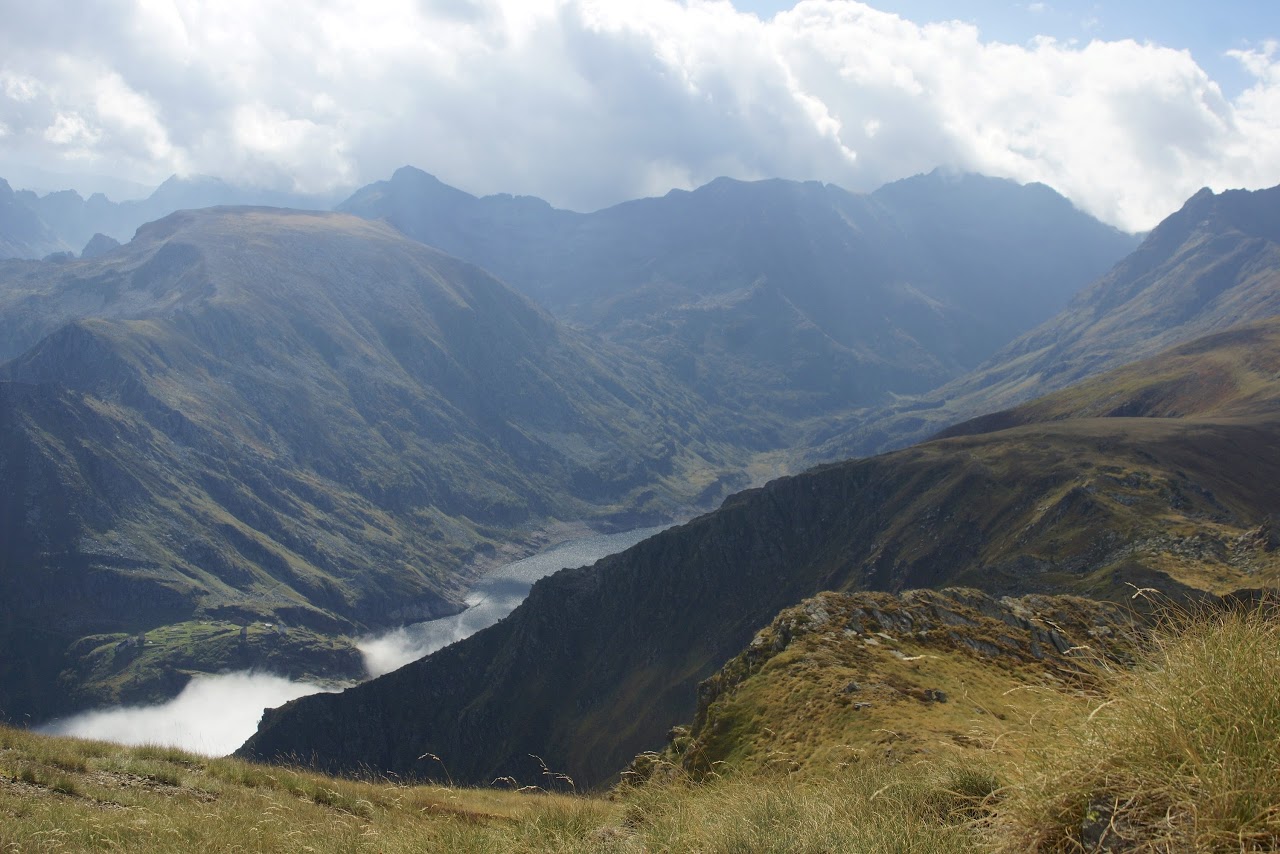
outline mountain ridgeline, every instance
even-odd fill
[[[41,195],[29,190],[12,191],[7,183],[0,180],[0,258],[36,259],[59,254],[94,256],[111,243],[127,242],[141,225],[159,219],[179,210],[225,205],[246,205],[330,209],[337,198],[241,187],[207,176],[178,177],[172,176],[144,199],[115,202],[98,192],[86,199],[74,190],[62,190]]]
[[[339,209],[392,224],[410,236],[483,266],[565,319],[655,358],[702,395],[785,433],[798,418],[823,415],[901,394],[926,391],[974,367],[1001,345],[1060,310],[1072,295],[1130,251],[1138,240],[1095,221],[1048,188],[974,176],[919,175],[864,196],[814,182],[717,180],[696,190],[629,202],[586,215],[557,209],[538,199],[503,195],[477,198],[408,167],[353,194]]]
[[[0,259],[15,257],[37,258],[69,248],[49,226],[15,193],[7,182],[0,178]]]
[[[631,525],[661,520],[742,484],[743,456],[706,430],[707,406],[652,365],[566,328],[485,272],[408,239],[387,226],[349,216],[269,209],[217,208],[175,214],[144,227],[130,244],[93,261],[2,263],[0,300],[0,398],[0,640],[8,651],[0,675],[0,708],[10,717],[173,691],[181,673],[157,685],[130,675],[127,657],[108,667],[119,639],[179,623],[277,621],[331,637],[454,612],[475,569],[496,547],[557,519]],[[90,662],[99,679],[68,675]]]
[[[668,728],[693,718],[697,683],[713,674],[783,608],[822,591],[882,590],[963,585],[995,594],[1068,593],[1104,598],[1126,598],[1135,587],[1155,587],[1177,598],[1275,583],[1280,566],[1271,519],[1280,494],[1280,320],[1204,340],[1144,363],[1098,378],[1079,394],[996,417],[991,431],[976,423],[953,436],[877,457],[825,466],[733,496],[719,509],[589,567],[564,571],[537,583],[525,603],[499,624],[384,677],[339,694],[308,697],[269,712],[241,755],[275,760],[302,759],[335,771],[369,770],[426,777],[439,772],[418,757],[437,754],[455,778],[481,784],[507,774],[523,780],[539,773],[531,754],[582,784],[604,784],[637,753],[662,746]],[[1204,388],[1202,370],[1233,381]]]

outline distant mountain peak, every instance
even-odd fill
[[[99,232],[94,234],[82,250],[80,254],[80,258],[87,259],[94,258],[103,255],[112,250],[121,246],[120,242],[110,237]]]
[[[410,181],[408,180],[420,181],[427,180],[438,183],[443,183],[433,174],[412,165],[404,165],[395,170],[391,177],[390,181],[393,182]]]

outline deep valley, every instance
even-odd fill
[[[859,195],[820,183],[728,181],[580,215],[525,196],[471,196],[408,167],[324,212],[245,205],[166,211],[124,243],[103,240],[78,256],[0,261],[0,719],[19,726],[91,709],[187,702],[220,679],[280,678],[278,698],[236,755],[259,765],[111,752],[63,762],[76,777],[63,785],[34,735],[0,729],[0,802],[68,789],[115,803],[101,788],[129,763],[179,762],[220,798],[288,776],[299,793],[325,784],[267,767],[304,764],[309,772],[439,785],[450,799],[461,785],[613,793],[637,805],[676,786],[781,778],[804,788],[854,765],[897,786],[900,762],[979,763],[987,779],[1016,780],[1021,754],[994,745],[1020,721],[1135,677],[1164,648],[1171,612],[1228,622],[1280,583],[1280,231],[1280,190],[1201,192],[1146,236],[1125,235],[1083,214],[1046,187],[934,172]],[[69,236],[71,202],[9,194],[7,253],[34,255]],[[515,560],[583,535],[613,545],[525,571]],[[504,796],[469,794],[478,825],[542,814]],[[333,780],[362,821],[395,814],[385,795]],[[643,832],[602,807],[591,820],[628,839]],[[999,823],[993,785],[977,780],[979,813]],[[947,821],[927,831],[973,843],[972,827]],[[239,202],[233,188],[174,183],[166,193],[218,191]]]

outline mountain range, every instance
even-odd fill
[[[934,172],[860,196],[817,183],[728,181],[580,215],[532,198],[471,196],[406,168],[327,212],[239,206],[178,211],[141,226],[123,246],[99,230],[78,258],[0,261],[0,482],[0,604],[0,712],[12,718],[173,696],[193,674],[259,667],[315,680],[359,678],[353,635],[459,611],[469,582],[500,558],[532,549],[563,521],[610,529],[673,520],[808,461],[843,460],[733,495],[718,509],[594,565],[545,578],[507,620],[407,667],[342,693],[305,698],[268,714],[243,753],[271,761],[306,755],[327,769],[429,776],[423,751],[443,757],[456,779],[478,783],[542,773],[530,754],[588,786],[610,781],[640,752],[661,747],[670,728],[699,718],[698,681],[712,677],[783,610],[815,595],[964,585],[997,596],[1051,593],[1114,599],[1146,586],[1183,598],[1275,582],[1276,428],[1280,326],[1238,323],[1275,314],[1280,191],[1202,193],[1141,241],[1093,221],[1046,187]],[[28,195],[10,192],[0,211],[11,245],[61,238]],[[846,459],[935,435],[937,439],[873,458]]]
[[[656,359],[706,398],[788,434],[796,421],[935,387],[975,366],[1001,345],[1060,310],[1074,293],[1134,248],[1138,239],[1101,224],[1043,185],[1023,185],[979,176],[931,174],[891,184],[867,196],[814,182],[717,180],[692,192],[678,191],[585,214],[555,209],[540,199],[506,196],[475,198],[413,168],[403,168],[389,180],[362,188],[339,209],[390,223],[408,235],[485,267],[565,320]]]

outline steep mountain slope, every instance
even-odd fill
[[[717,496],[741,469],[742,458],[709,438],[702,425],[706,406],[647,365],[564,328],[483,271],[409,240],[388,227],[348,216],[267,209],[211,209],[177,214],[143,228],[132,243],[93,262],[0,264],[1,395],[0,602],[5,647],[49,667],[0,683],[0,708],[11,715],[42,710],[74,688],[78,702],[121,686],[55,685],[53,665],[114,647],[119,638],[185,620],[282,621],[328,636],[457,610],[470,564],[503,542],[555,519],[649,521]]]
[[[1087,217],[1049,189],[972,176],[924,175],[865,196],[812,182],[717,180],[692,192],[677,191],[584,215],[558,210],[537,199],[496,196],[476,199],[418,170],[403,168],[389,181],[364,187],[339,208],[390,223],[417,239],[478,263],[564,317],[659,359],[702,393],[759,418],[780,415],[780,428],[798,418],[876,401],[890,392],[920,392],[952,378],[1065,304],[1069,296],[1129,251],[1136,241]]]
[[[1002,349],[971,373],[922,397],[862,415],[852,421],[829,429],[832,440],[819,457],[867,453],[923,438],[949,425],[984,412],[1011,406],[1121,364],[1149,356],[1173,345],[1239,324],[1280,313],[1280,187],[1259,191],[1200,192],[1150,233],[1139,249],[1079,295],[1061,313]]]
[[[1204,337],[1045,396],[1020,406],[963,422],[938,434],[942,437],[972,435],[1031,423],[1101,417],[1167,418],[1206,418],[1253,417],[1271,414],[1278,405],[1274,385],[1280,374],[1280,317],[1272,317]]]
[[[1179,597],[1194,588],[1222,592],[1276,581],[1280,565],[1270,518],[1280,504],[1280,379],[1262,369],[1232,400],[1217,398],[1208,414],[1184,418],[1075,418],[934,441],[891,454],[826,466],[734,496],[718,510],[587,568],[565,571],[538,583],[523,606],[498,625],[387,676],[335,696],[305,698],[268,714],[242,753],[267,758],[311,756],[323,767],[431,774],[417,759],[427,750],[443,759],[455,777],[484,783],[500,775],[530,776],[529,753],[582,782],[599,784],[637,753],[660,745],[667,728],[693,717],[694,687],[738,651],[784,607],[823,590],[889,590],[962,584],[996,594],[1051,592],[1126,597],[1134,585],[1157,587]],[[1195,384],[1200,365],[1253,359],[1255,347],[1235,347],[1228,336],[1204,342],[1200,360],[1183,351],[1186,384]],[[1129,375],[1121,373],[1092,387],[1097,399],[1118,399]],[[1273,331],[1256,338],[1275,346]]]

